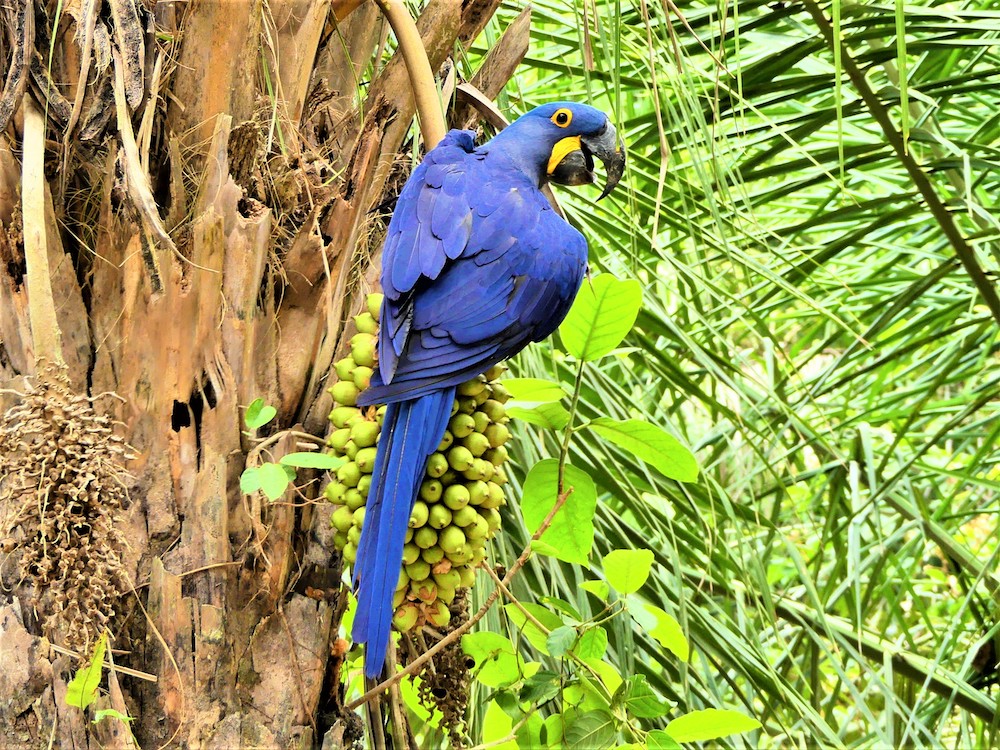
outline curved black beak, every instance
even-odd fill
[[[604,163],[607,177],[606,185],[598,200],[607,196],[619,182],[624,172],[626,159],[623,144],[610,122],[606,122],[605,126],[595,134],[564,139],[559,145],[567,145],[561,150],[565,155],[555,164],[550,166],[548,179],[557,184],[568,186],[591,184],[596,181],[594,173],[594,155]]]
[[[626,159],[623,143],[618,136],[614,126],[608,121],[602,129],[595,134],[581,137],[581,148],[587,161],[592,165],[591,155],[600,159],[605,166],[606,176],[606,184],[598,200],[602,199],[608,195],[620,181],[625,169]]]

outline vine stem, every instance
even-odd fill
[[[346,706],[347,710],[354,711],[400,681],[406,676],[411,675],[445,648],[455,642],[485,616],[500,595],[501,589],[496,587],[477,612],[467,621],[451,632],[427,651],[413,661],[403,670],[386,679]],[[518,558],[505,575],[503,585],[508,586],[518,572],[528,560],[532,551],[532,543],[538,540],[550,526],[557,512],[562,508],[572,491],[561,493],[552,509],[526,545]]]

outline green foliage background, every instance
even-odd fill
[[[612,549],[648,548],[656,552],[651,577],[636,595],[676,616],[691,644],[686,664],[623,616],[607,622],[608,659],[624,676],[642,674],[659,697],[676,703],[676,714],[711,707],[734,708],[763,721],[763,729],[723,741],[733,747],[997,746],[997,723],[997,626],[998,417],[998,324],[968,271],[970,256],[992,286],[999,263],[1000,15],[991,3],[823,4],[793,2],[720,4],[536,0],[530,54],[501,101],[510,116],[554,98],[587,101],[612,113],[629,147],[626,189],[598,204],[595,190],[558,191],[564,207],[590,240],[593,267],[642,282],[643,304],[636,326],[617,354],[587,368],[579,405],[581,417],[640,417],[658,424],[694,451],[703,471],[694,485],[672,482],[588,430],[575,436],[569,460],[591,474],[599,492],[593,569],[536,556],[516,579],[515,592],[525,603],[558,596],[589,616],[602,607],[580,584],[598,577],[601,557]],[[530,348],[515,365],[516,374],[573,382],[575,371],[556,341]],[[513,452],[523,468],[559,453],[559,434],[520,423]],[[511,562],[523,546],[514,509],[496,558]],[[513,623],[494,617],[488,627],[511,635],[527,658],[540,658]],[[487,45],[523,6],[504,5]],[[914,167],[943,205],[936,211],[919,191]],[[905,155],[892,148],[883,114],[906,143]],[[460,64],[472,71],[485,45]],[[852,64],[873,93],[866,102]],[[830,36],[817,23],[815,11],[828,18]]]

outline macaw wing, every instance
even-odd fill
[[[436,279],[449,259],[457,258],[467,247],[473,224],[473,207],[465,194],[466,174],[480,156],[474,153],[474,137],[471,131],[454,130],[449,132],[437,147],[430,151],[414,171],[401,192],[387,230],[383,251],[382,287],[386,297],[381,314],[380,352],[383,373],[391,380],[397,357],[402,351],[408,336],[412,309],[412,295],[419,281]]]
[[[579,287],[586,264],[586,242],[580,234],[557,216],[540,195],[514,188],[492,215],[475,220],[466,251],[444,265],[434,281],[420,280],[409,295],[406,336],[394,360],[391,379],[385,379],[383,354],[370,391],[365,394],[365,402],[387,402],[416,397],[428,392],[463,382],[519,351],[529,343],[549,336],[564,318]],[[503,221],[488,221],[494,216],[502,216]]]

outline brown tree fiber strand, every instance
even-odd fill
[[[23,99],[24,127],[22,187],[23,237],[26,261],[30,319],[35,360],[58,364],[62,364],[61,338],[51,286],[46,233],[44,158],[45,136],[45,118],[29,95]]]

